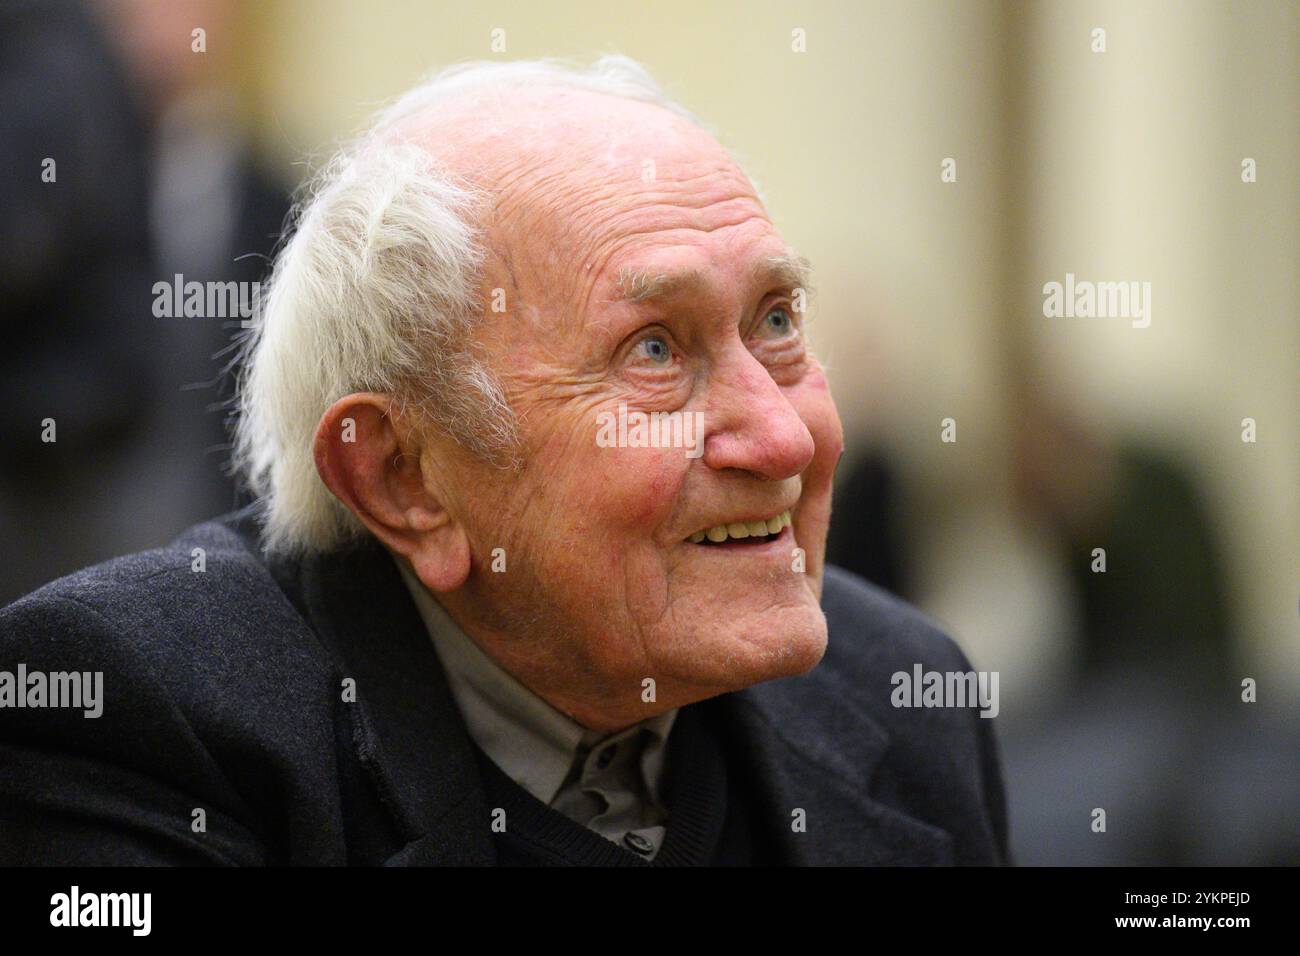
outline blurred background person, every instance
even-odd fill
[[[11,453],[0,464],[1,601],[9,601],[46,581],[117,553],[160,545],[186,525],[236,505],[238,492],[226,475],[225,400],[229,398],[228,351],[240,317],[155,315],[155,282],[257,282],[276,241],[287,207],[287,191],[262,171],[250,148],[231,85],[231,50],[239,35],[234,3],[211,0],[102,0],[92,3],[18,1],[0,9],[0,113],[4,118],[4,176],[0,260],[6,294],[0,310],[11,347],[5,350],[0,431]],[[55,442],[42,441],[45,420],[53,420]],[[200,51],[191,32],[201,24],[205,34]]]

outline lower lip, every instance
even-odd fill
[[[729,539],[725,542],[712,544],[685,542],[688,546],[703,552],[735,553],[739,552],[759,555],[776,552],[787,553],[794,540],[792,526],[786,526],[777,534],[758,541],[747,539]]]

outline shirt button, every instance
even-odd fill
[[[617,745],[608,747],[599,754],[597,758],[596,765],[598,769],[605,769],[613,760],[616,754]]]
[[[652,842],[640,833],[634,832],[628,832],[623,839],[628,848],[641,855],[647,856],[654,852],[654,846]]]

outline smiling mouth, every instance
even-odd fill
[[[784,530],[792,525],[791,511],[787,510],[767,519],[723,524],[693,533],[687,540],[692,543],[708,546],[714,546],[737,542],[756,544],[773,540],[780,536]]]

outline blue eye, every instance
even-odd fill
[[[668,365],[672,360],[672,351],[666,340],[661,336],[652,334],[638,343],[637,350],[652,363],[658,365]]]
[[[764,317],[762,331],[772,337],[784,337],[790,335],[795,329],[793,320],[789,312],[784,308],[775,308]]]

